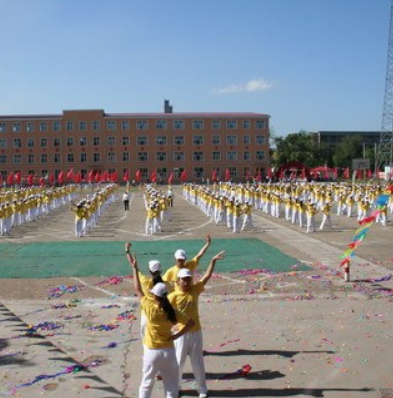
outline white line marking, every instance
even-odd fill
[[[71,277],[71,279],[73,279],[90,288],[101,292],[109,296],[115,296],[117,295],[112,292],[110,292],[104,289],[98,287],[92,286],[85,282],[81,279],[76,277]]]

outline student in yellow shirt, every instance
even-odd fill
[[[199,261],[206,252],[211,243],[211,237],[209,233],[206,237],[206,242],[195,257],[188,261],[186,261],[187,258],[185,250],[179,249],[175,252],[175,256],[176,264],[167,270],[163,276],[163,280],[169,282],[173,287],[177,280],[177,275],[178,271],[182,268],[186,268],[192,271],[194,271],[199,263]]]
[[[202,329],[199,317],[198,303],[200,294],[204,291],[204,287],[212,275],[215,267],[216,261],[223,259],[225,252],[221,251],[212,258],[208,267],[205,273],[199,281],[193,284],[192,273],[189,269],[185,268],[180,269],[177,274],[177,284],[179,288],[170,294],[168,298],[173,307],[179,311],[186,319],[191,319],[195,322],[194,326],[175,341],[176,356],[179,366],[179,386],[181,383],[183,370],[187,356],[190,357],[191,364],[195,378],[199,394],[199,398],[206,398],[208,393],[206,382],[205,366],[203,356],[203,348]],[[178,326],[184,330],[185,325],[179,320]]]
[[[139,398],[149,398],[151,397],[156,375],[160,373],[162,378],[166,398],[177,398],[179,393],[178,379],[179,375],[179,370],[176,358],[174,344],[174,340],[180,337],[194,326],[194,322],[190,318],[189,320],[183,319],[182,315],[176,312],[168,300],[166,287],[164,283],[157,283],[150,291],[153,298],[149,299],[144,293],[142,288],[138,270],[136,257],[128,251],[126,251],[132,268],[135,292],[140,301],[141,308],[146,315],[147,321],[146,332],[143,341],[143,359],[142,378],[139,390]],[[173,326],[180,321],[186,325],[175,334],[172,333]]]

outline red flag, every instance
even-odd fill
[[[58,176],[57,179],[57,180],[59,184],[63,184],[64,182],[65,176],[65,172],[63,171],[61,171]]]
[[[74,180],[75,183],[80,183],[82,179],[81,171],[80,171],[75,175]]]
[[[343,176],[345,179],[349,179],[350,178],[350,174],[349,167],[347,167],[344,171]]]
[[[256,180],[256,181],[260,182],[262,179],[261,170],[259,169],[257,173]]]
[[[136,171],[136,173],[135,178],[136,182],[140,182],[141,180],[141,173],[139,169]]]
[[[45,184],[45,178],[44,177],[40,177],[39,182],[41,187],[43,187]]]
[[[227,168],[225,172],[225,181],[229,181],[231,178],[231,176],[229,168]]]
[[[360,169],[356,171],[356,177],[357,179],[361,179],[362,174]]]
[[[126,170],[125,171],[123,175],[123,181],[125,182],[129,181],[129,174],[128,169]]]
[[[109,178],[111,182],[116,183],[118,179],[118,176],[116,171],[114,171],[114,172],[110,174]]]
[[[67,179],[68,181],[76,179],[75,178],[74,172],[72,167],[67,173]]]
[[[338,177],[339,168],[337,167],[335,167],[334,170],[334,176],[336,180]]]
[[[27,177],[27,181],[29,186],[33,185],[33,174],[29,174]]]
[[[54,185],[55,181],[55,178],[53,174],[50,174],[49,177],[49,182],[52,184],[50,185]]]
[[[217,171],[215,168],[212,173],[211,179],[213,183],[214,182],[217,180]]]
[[[304,179],[302,180],[306,179],[306,171],[304,167],[302,169],[301,175],[301,179]]]
[[[100,170],[99,172],[98,170],[94,176],[94,181],[96,182],[100,182],[101,180],[101,175]]]
[[[246,180],[247,182],[250,178],[250,173],[248,169],[246,169]]]
[[[284,178],[284,170],[282,169],[280,169],[279,178],[282,179]]]
[[[3,177],[1,172],[0,174],[0,184],[4,183],[3,182]]]
[[[171,172],[167,181],[168,184],[172,184],[172,183],[174,176],[173,172]]]
[[[371,179],[372,177],[372,173],[371,169],[368,169],[367,172],[367,178]]]
[[[153,184],[154,183],[157,181],[157,176],[156,171],[153,171],[152,173],[151,171],[150,180]]]
[[[271,179],[272,177],[272,171],[270,167],[268,170],[268,174],[267,175],[268,179]]]
[[[95,177],[95,172],[92,170],[91,170],[88,175],[87,178],[87,182],[91,183],[92,182],[94,181]]]
[[[327,168],[326,167],[324,174],[325,179],[328,180],[329,178],[329,173]]]
[[[185,182],[187,179],[187,174],[185,169],[184,169],[181,174],[181,182]]]
[[[15,181],[16,184],[20,184],[21,182],[21,172],[17,172],[14,177]]]
[[[11,185],[14,184],[14,174],[11,172],[7,177],[7,181],[6,179],[7,184]]]

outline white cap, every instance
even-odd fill
[[[184,250],[180,249],[176,251],[174,256],[175,256],[176,261],[177,260],[185,260],[186,258],[186,252]]]
[[[165,284],[161,282],[157,283],[157,285],[156,283],[150,291],[153,295],[160,297],[162,297],[167,294],[167,288]]]
[[[149,268],[150,271],[154,273],[154,272],[161,271],[161,265],[159,261],[157,260],[150,260],[148,264]]]
[[[183,278],[192,277],[192,273],[189,269],[185,268],[181,268],[178,272],[177,274],[177,278]]]

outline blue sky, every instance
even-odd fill
[[[103,109],[107,112],[162,112],[164,99],[169,99],[176,112],[257,112],[271,115],[271,126],[275,135],[284,135],[302,130],[381,130],[390,16],[390,0],[89,0],[0,0],[0,115],[61,113],[65,109]]]

